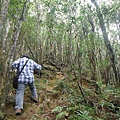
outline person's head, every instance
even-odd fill
[[[29,53],[26,53],[22,55],[22,59],[24,57],[29,58],[30,58],[30,57]]]

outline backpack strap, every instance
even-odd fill
[[[18,76],[19,76],[27,63],[29,59],[28,59],[22,68],[20,72],[18,72]],[[18,65],[18,67],[19,67],[19,66]]]

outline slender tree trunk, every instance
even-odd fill
[[[3,38],[2,41],[2,50],[8,49],[7,46],[7,41],[8,43],[7,39],[9,32],[10,26],[10,22],[8,18],[6,21],[6,29],[4,33],[5,33]]]
[[[7,71],[6,78],[5,76],[6,83],[4,87],[3,97],[1,103],[1,107],[5,107],[5,105],[8,95],[10,88],[11,79],[10,79],[12,75],[11,71],[10,73],[11,67],[11,63],[12,63],[14,59],[16,54],[17,44],[18,39],[20,32],[23,20],[24,20],[26,9],[26,7],[28,0],[26,0],[26,3],[25,1],[24,6],[22,12],[21,17],[18,23],[18,26],[13,37],[14,42],[12,48],[11,46],[11,50],[9,54],[8,66],[6,67],[8,68]]]
[[[95,0],[91,0],[91,2],[95,5],[97,13],[97,15],[99,19],[100,25],[102,32],[105,44],[108,50],[109,50],[110,58],[112,65],[113,70],[115,75],[116,81],[116,82],[120,84],[120,77],[118,76],[120,76],[117,69],[116,70],[115,61],[115,57],[113,49],[108,38],[108,33],[107,35],[106,28],[104,22],[103,16],[101,12],[100,13],[100,9],[99,6]]]
[[[8,11],[8,8],[10,0],[4,0],[1,10],[0,19],[0,42],[2,43],[3,29],[5,23],[7,11]]]

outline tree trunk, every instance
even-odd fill
[[[103,16],[101,12],[100,13],[100,9],[96,1],[95,0],[91,0],[91,2],[95,5],[97,13],[97,17],[98,15],[100,25],[102,32],[105,44],[109,52],[110,58],[112,65],[113,70],[115,75],[116,81],[116,82],[120,84],[120,77],[118,76],[120,76],[117,69],[116,70],[115,61],[115,57],[113,49],[108,38],[108,33],[107,35],[106,28],[104,22]]]
[[[1,107],[5,107],[5,105],[8,95],[10,88],[11,79],[10,79],[12,75],[11,71],[10,73],[11,67],[11,63],[12,63],[14,59],[16,54],[17,44],[18,39],[20,32],[23,20],[24,20],[26,9],[26,7],[28,0],[26,0],[26,3],[25,1],[24,6],[22,12],[20,20],[19,18],[18,26],[13,37],[14,42],[12,48],[11,46],[11,50],[9,54],[9,57],[7,69],[7,73],[5,77],[6,83],[4,87],[4,91],[3,96],[1,103]]]
[[[5,23],[7,11],[8,11],[8,8],[10,0],[4,0],[1,10],[0,19],[0,42],[2,43],[3,29]]]

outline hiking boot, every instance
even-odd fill
[[[15,116],[21,115],[21,109],[17,109],[15,113],[17,115]]]
[[[34,97],[33,102],[38,103],[38,99],[36,97],[35,99]]]

